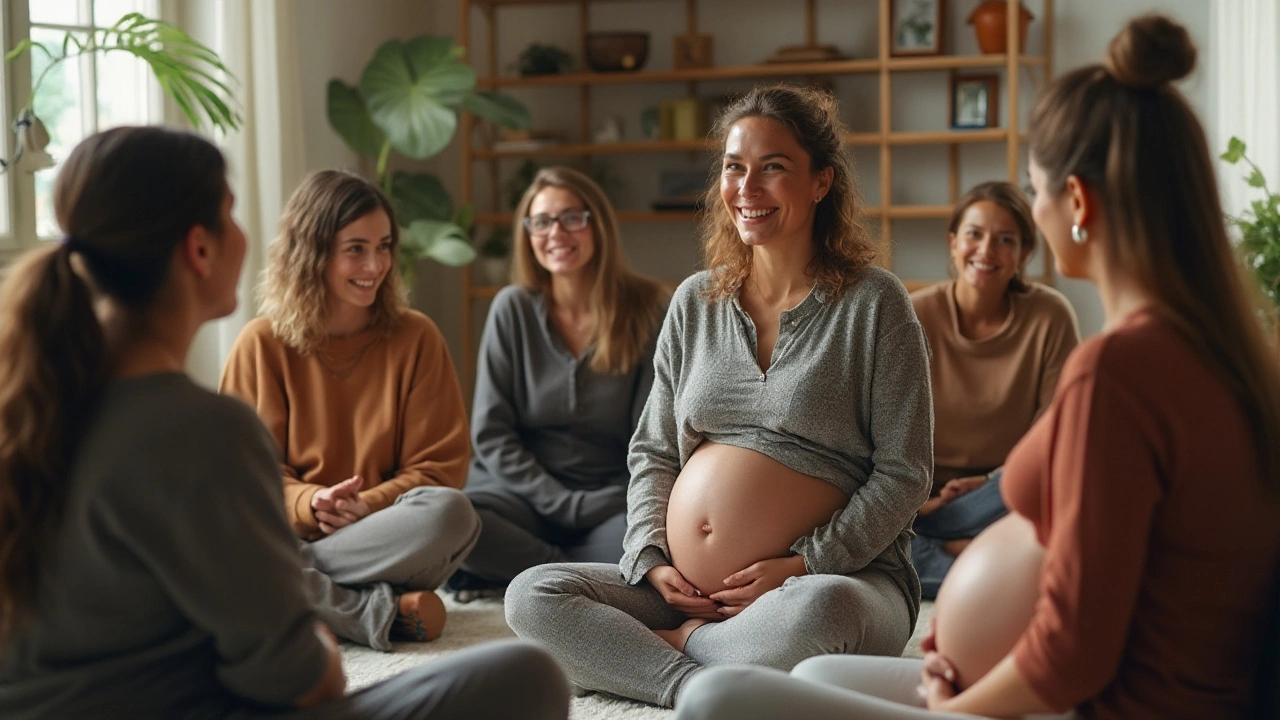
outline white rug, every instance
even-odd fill
[[[454,651],[489,640],[515,637],[505,622],[502,602],[498,600],[480,600],[467,604],[456,603],[450,596],[440,592],[448,611],[448,620],[442,637],[430,643],[398,643],[393,653],[382,653],[358,645],[344,644],[342,650],[349,688],[353,690],[366,686],[415,666],[436,661]],[[590,694],[585,697],[572,699],[570,720],[670,720],[672,711],[636,702],[598,694]],[[924,603],[916,631],[907,646],[903,656],[920,657],[919,638],[933,610],[932,603]]]

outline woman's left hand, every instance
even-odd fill
[[[725,605],[718,611],[726,617],[731,617],[739,613],[762,595],[781,586],[788,578],[807,574],[803,558],[798,555],[759,561],[729,576],[723,581],[729,589],[712,594],[709,598]]]
[[[930,710],[947,710],[947,703],[956,696],[957,690],[954,682],[956,676],[954,668],[950,662],[938,652],[926,650],[921,675],[921,684],[918,690]]]

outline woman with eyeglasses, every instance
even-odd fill
[[[652,385],[654,344],[665,311],[666,293],[658,283],[627,268],[614,212],[602,189],[586,175],[566,167],[548,167],[538,173],[516,209],[514,284],[502,290],[493,301],[480,346],[472,419],[473,458],[466,490],[484,526],[478,542],[450,584],[462,601],[503,587],[523,570],[544,563],[566,561],[618,563],[626,528],[627,448]]]

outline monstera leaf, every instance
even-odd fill
[[[347,85],[340,80],[334,79],[328,83],[327,103],[328,119],[331,125],[351,148],[362,155],[378,157],[386,140],[385,135],[372,121],[358,88]]]
[[[478,92],[466,96],[460,106],[467,111],[491,121],[503,127],[514,129],[525,129],[531,125],[531,117],[527,108],[517,100],[507,95],[496,92]]]
[[[414,257],[428,257],[446,265],[456,267],[468,264],[475,259],[475,250],[466,239],[465,231],[456,224],[446,221],[424,220],[415,220],[403,229],[401,243],[410,251],[402,254]]]
[[[474,70],[460,60],[461,49],[454,46],[451,38],[426,36],[403,42],[391,40],[381,46],[361,77],[360,89],[373,122],[381,129],[398,151],[414,159],[424,159],[441,151],[453,137],[457,124],[456,108],[473,90],[476,78]]]
[[[446,189],[438,177],[429,174],[397,172],[392,177],[392,198],[400,223],[406,226],[416,220],[424,219],[429,220],[448,221],[452,218],[453,212],[452,202]],[[462,227],[467,228],[469,224],[457,223]]]

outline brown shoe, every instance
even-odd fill
[[[438,638],[442,633],[446,619],[446,610],[441,599],[433,591],[416,591],[401,595],[398,599],[398,611],[389,636],[394,641],[425,642]]]

